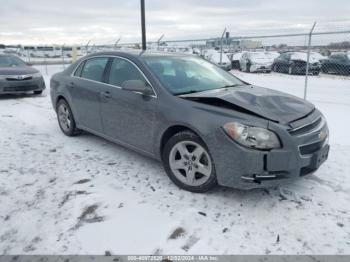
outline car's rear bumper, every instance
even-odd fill
[[[250,71],[253,72],[271,72],[271,69],[272,65],[264,65],[252,64],[250,68]]]
[[[283,144],[282,148],[268,151],[263,151],[251,149],[239,145],[230,138],[221,130],[216,133],[209,146],[214,161],[217,174],[218,183],[221,185],[241,189],[249,189],[263,187],[275,186],[284,183],[288,180],[293,180],[314,172],[325,162],[328,157],[329,148],[328,141],[328,128],[326,123],[323,119],[323,122],[304,133],[296,134],[292,135],[287,131],[275,124],[276,128],[272,124],[269,128],[278,134]]]
[[[0,94],[9,94],[24,93],[34,91],[42,91],[46,88],[44,80],[41,76],[40,78],[38,78],[27,80],[10,81],[4,80],[0,81]]]

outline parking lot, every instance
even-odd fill
[[[43,66],[38,66],[46,78],[47,89],[42,96],[22,95],[0,97],[0,251],[4,254],[102,254],[108,252],[115,254],[314,254],[350,254],[350,139],[349,135],[350,95],[350,77],[327,75],[312,76],[309,80],[308,97],[326,116],[330,129],[331,152],[328,161],[314,174],[282,187],[247,191],[220,188],[205,194],[194,194],[178,189],[167,177],[160,163],[102,139],[86,133],[78,137],[71,138],[64,136],[59,129],[49,96],[49,76],[62,69],[61,65],[48,66],[47,76]],[[237,76],[250,83],[290,93],[299,97],[303,97],[304,77],[276,73],[266,74],[254,74],[231,71]]]

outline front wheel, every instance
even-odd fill
[[[80,130],[76,128],[76,124],[70,107],[68,103],[63,99],[61,99],[57,104],[57,113],[58,121],[60,128],[65,135],[70,136],[75,136],[79,134],[80,134]]]
[[[195,134],[189,131],[184,131],[173,136],[165,145],[162,156],[164,167],[169,177],[177,186],[190,192],[201,193],[205,192],[213,188],[217,184],[215,168],[213,161],[207,148],[203,141]]]
[[[41,95],[43,91],[41,90],[37,91],[34,91],[34,95]]]

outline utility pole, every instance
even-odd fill
[[[223,39],[226,32],[226,27],[223,32],[221,37],[220,44],[221,47],[220,50],[221,48],[220,53],[220,66],[222,63],[223,49]]]
[[[141,0],[141,20],[142,36],[142,50],[146,50],[146,33],[145,16],[145,0]]]
[[[308,81],[309,67],[310,60],[311,44],[312,36],[314,29],[316,25],[316,23],[315,21],[309,33],[308,41],[307,54],[306,74],[305,77],[304,94],[304,100],[306,100],[307,96]]]

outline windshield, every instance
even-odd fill
[[[167,56],[160,56],[156,57],[146,56],[142,58],[158,79],[169,91],[175,95],[198,92],[239,85],[245,84],[231,74],[208,62],[203,59],[195,57]]]
[[[18,58],[13,56],[0,56],[0,67],[15,67],[24,66],[25,64],[25,62]]]

